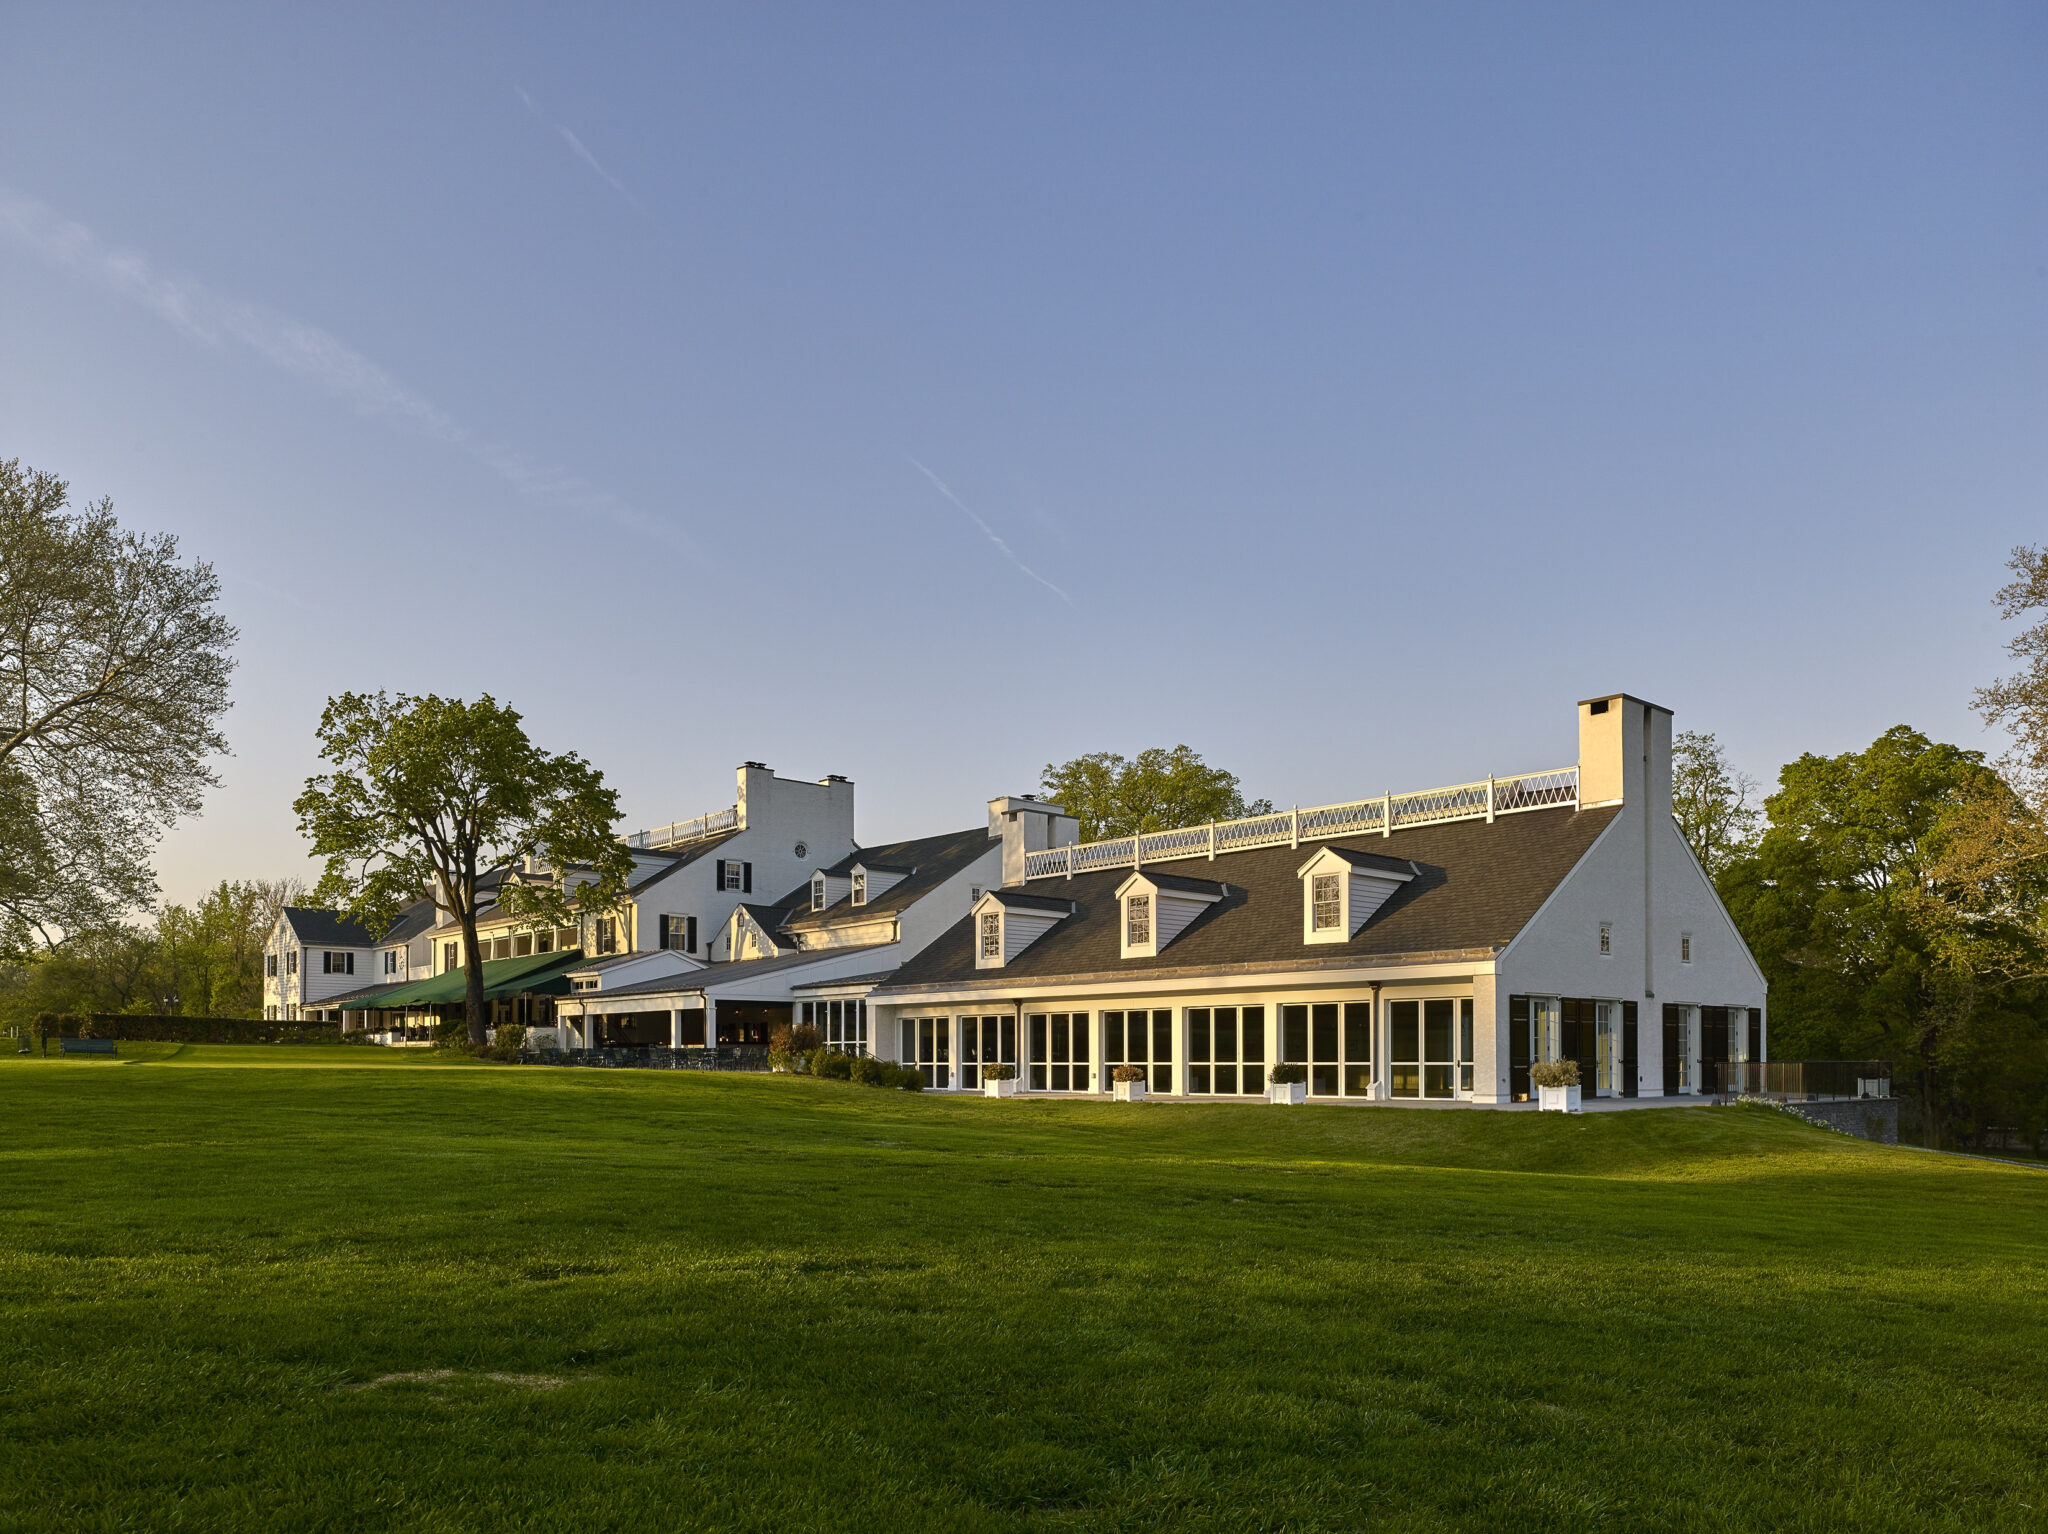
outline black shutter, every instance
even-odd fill
[[[670,916],[663,914],[658,917],[658,948],[665,950],[670,948],[671,924]]]
[[[1530,999],[1526,996],[1510,996],[1510,1094],[1513,1101],[1528,1101],[1530,1096],[1531,1043],[1530,1030]]]
[[[1720,1007],[1702,1007],[1699,1014],[1701,1067],[1700,1091],[1708,1095],[1721,1090],[1721,1067],[1728,1062],[1728,1010]]]
[[[1761,1062],[1764,1053],[1761,1009],[1752,1008],[1748,1010],[1748,1021],[1749,1059]]]
[[[720,891],[724,890],[726,882],[727,860],[717,860],[715,867],[715,884]]]
[[[352,976],[354,973],[354,953],[351,951],[345,955],[346,965],[346,973]]]
[[[742,871],[742,893],[752,893],[752,866],[750,860],[741,863]]]
[[[692,954],[696,953],[698,945],[698,918],[693,915],[685,918],[685,949]]]
[[[1666,1096],[1674,1096],[1680,1093],[1683,1044],[1683,1010],[1679,1005],[1666,1003],[1663,1008],[1663,1091]]]
[[[1627,1000],[1623,1006],[1622,1071],[1621,1096],[1638,1097],[1639,1060],[1638,1055],[1638,1022],[1637,1003]]]

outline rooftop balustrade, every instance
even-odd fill
[[[1024,878],[1072,877],[1076,874],[1218,855],[1257,848],[1372,834],[1389,835],[1395,830],[1450,821],[1493,820],[1498,816],[1554,807],[1578,808],[1579,772],[1577,766],[1509,777],[1495,777],[1452,786],[1260,815],[1026,853]]]
[[[658,850],[681,846],[719,832],[736,828],[739,824],[739,809],[736,805],[727,809],[706,814],[693,819],[628,834],[621,839],[631,848],[645,850]]]

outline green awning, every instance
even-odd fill
[[[580,948],[507,959],[483,962],[484,999],[492,1000],[524,994],[568,994],[568,972],[585,962]],[[396,1010],[463,1003],[466,995],[467,971],[459,968],[425,980],[402,984],[390,990],[338,1003],[340,1010]]]

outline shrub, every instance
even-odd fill
[[[1530,1072],[1532,1083],[1540,1087],[1568,1087],[1581,1085],[1581,1074],[1579,1062],[1570,1060],[1542,1061],[1532,1066]]]
[[[792,1054],[808,1055],[823,1048],[825,1041],[822,1031],[811,1024],[800,1024],[788,1030],[788,1048]]]
[[[849,1062],[850,1079],[864,1085],[880,1087],[891,1085],[895,1067],[888,1062],[870,1056],[853,1056]]]
[[[809,1061],[810,1073],[818,1078],[846,1081],[852,1078],[852,1058],[840,1052],[829,1052],[821,1049],[813,1052]]]
[[[1120,1083],[1134,1083],[1146,1080],[1147,1074],[1145,1068],[1137,1065],[1125,1064],[1114,1067],[1111,1073],[1113,1080]]]
[[[1004,1063],[996,1063],[983,1067],[983,1077],[987,1080],[1004,1081],[1016,1079],[1018,1074],[1017,1068],[1014,1064]]]
[[[772,1043],[767,1057],[771,1070],[788,1071],[794,1069],[793,1056],[787,1049],[774,1046]]]
[[[1274,1066],[1269,1073],[1269,1083],[1279,1085],[1303,1084],[1308,1079],[1305,1065],[1290,1063],[1282,1063]]]
[[[903,1090],[915,1092],[921,1092],[925,1087],[925,1081],[922,1072],[914,1067],[897,1067],[892,1080],[893,1085]]]

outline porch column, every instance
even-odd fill
[[[1473,1059],[1473,1101],[1499,1103],[1509,1100],[1507,1055],[1503,1048],[1506,1038],[1506,1006],[1494,973],[1474,974],[1473,1018],[1474,1022]]]
[[[676,1009],[670,1009],[669,1014],[670,1033],[671,1035],[670,1046],[673,1050],[682,1048],[681,1032],[680,1011]]]
[[[706,1039],[707,1047],[712,1050],[714,1062],[716,1057],[715,1052],[718,1045],[717,1012],[717,1002],[706,992],[704,1000]]]

